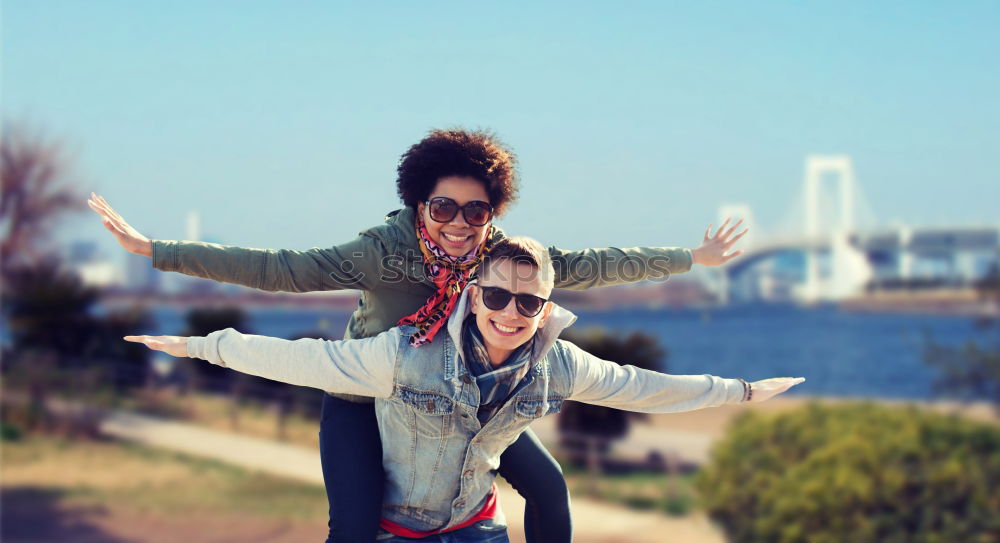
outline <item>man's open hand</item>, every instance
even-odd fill
[[[178,336],[125,336],[123,339],[130,342],[143,343],[150,349],[164,352],[172,356],[179,357],[188,357],[187,350],[188,337]]]
[[[750,383],[752,390],[752,395],[751,402],[762,402],[788,390],[793,386],[805,381],[805,378],[780,377],[761,380]]]

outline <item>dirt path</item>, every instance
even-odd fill
[[[249,469],[279,475],[306,482],[322,484],[319,455],[316,450],[207,429],[196,426],[127,413],[115,413],[102,426],[102,431],[113,437],[227,462]],[[650,543],[668,540],[674,543],[724,543],[725,539],[703,516],[695,515],[679,518],[672,518],[658,513],[637,511],[576,497],[573,501],[573,516],[577,541],[583,543]],[[508,520],[512,541],[523,542],[522,525],[524,501],[507,485],[501,485],[501,503]],[[283,535],[274,534],[280,539],[257,539],[244,537],[248,533],[239,528],[241,535],[209,541],[286,541]],[[190,543],[199,543],[203,540],[193,534],[173,539]],[[322,540],[302,533],[297,541]],[[186,533],[192,530],[179,527],[176,533]],[[122,533],[128,542],[134,536]],[[138,541],[159,541],[159,539],[139,539]],[[141,537],[154,537],[146,533],[139,533]]]
[[[42,504],[24,497],[3,495],[5,506],[13,509],[4,512],[4,516],[16,517],[19,523],[3,526],[2,536],[4,543],[49,543],[61,541],[80,543],[280,543],[322,542],[325,537],[325,527],[317,524],[305,524],[256,518],[251,516],[190,515],[183,518],[158,516],[154,514],[109,508],[68,509]],[[584,533],[580,529],[574,541],[578,543],[600,543],[725,542],[722,538],[712,536],[710,527],[701,518],[668,519],[650,519],[641,523],[628,514],[618,515],[613,509],[596,512],[605,523],[603,529]],[[512,527],[510,540],[514,543],[524,543],[523,535]],[[574,511],[575,516],[596,514],[585,507]]]

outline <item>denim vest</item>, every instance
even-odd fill
[[[401,344],[391,397],[375,401],[383,447],[383,462],[387,472],[393,473],[386,482],[383,517],[418,531],[446,529],[460,524],[479,511],[489,496],[500,456],[534,420],[559,411],[564,400],[572,391],[572,377],[568,365],[558,363],[563,349],[553,349],[543,358],[534,362],[527,375],[501,409],[483,426],[476,417],[480,402],[479,390],[452,337],[442,333],[432,343],[416,348]],[[416,329],[404,326],[401,341],[407,342]]]

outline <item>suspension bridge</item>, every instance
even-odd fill
[[[851,159],[845,155],[811,155],[806,157],[801,194],[793,202],[790,215],[783,225],[770,232],[762,232],[754,220],[750,204],[725,204],[719,207],[720,221],[728,217],[741,217],[752,232],[741,242],[746,254],[718,270],[708,282],[720,299],[727,301],[790,301],[804,303],[835,301],[858,295],[874,285],[911,285],[921,283],[954,286],[968,286],[994,269],[1000,261],[1000,226],[990,225],[947,227],[926,227],[903,225],[880,226],[857,181]]]

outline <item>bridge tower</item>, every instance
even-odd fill
[[[821,183],[825,174],[836,174],[839,186],[839,197],[840,201],[838,222],[832,230],[837,231],[851,231],[854,227],[854,211],[853,207],[855,179],[852,164],[850,157],[842,155],[825,156],[809,155],[806,160],[805,183],[805,204],[806,236],[815,237],[821,235],[819,222],[821,213],[820,205]]]
[[[821,279],[818,250],[809,250],[806,254],[805,280],[798,293],[801,301],[811,302],[826,299],[836,299],[850,294],[870,278],[871,270],[864,256],[848,243],[848,236],[855,228],[855,216],[856,182],[850,157],[843,155],[809,155],[806,160],[805,171],[805,235],[810,240],[826,238],[830,241],[830,264],[826,279]],[[831,175],[836,179],[838,200],[837,212],[830,226],[821,225],[822,210],[821,205],[824,177]]]
[[[760,235],[751,206],[745,203],[725,203],[719,206],[716,227],[720,226],[728,218],[733,218],[730,226],[742,218],[743,223],[737,232],[741,232],[746,229],[750,231],[737,243],[737,248],[747,249],[752,248],[754,240]]]
[[[754,240],[760,235],[751,206],[745,203],[734,203],[723,203],[718,207],[717,220],[713,227],[717,229],[728,219],[733,219],[729,226],[742,219],[743,223],[737,231],[737,233],[749,228],[748,233],[738,242],[734,249],[741,249],[748,250],[752,248]],[[709,273],[708,285],[711,290],[716,293],[719,302],[724,304],[729,302],[730,294],[730,284],[728,275],[724,267],[716,268],[713,273]]]

